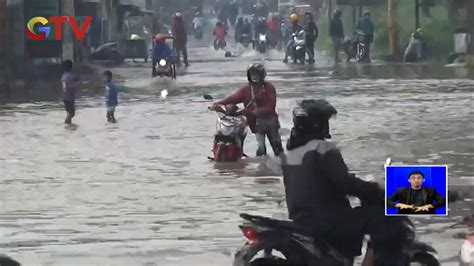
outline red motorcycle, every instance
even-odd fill
[[[247,120],[245,116],[241,114],[236,105],[229,105],[225,106],[219,106],[213,110],[219,115],[216,124],[216,132],[214,136],[213,152],[214,158],[208,158],[216,162],[234,162],[239,160],[245,156],[243,152],[243,145],[247,132]]]

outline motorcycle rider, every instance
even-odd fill
[[[247,121],[251,130],[256,136],[258,144],[258,148],[256,153],[257,157],[266,155],[266,151],[265,138],[268,137],[275,155],[278,156],[283,153],[281,141],[281,137],[279,132],[280,126],[276,109],[276,100],[277,96],[275,88],[271,83],[265,81],[266,71],[263,65],[258,63],[248,65],[247,72],[247,77],[249,82],[238,90],[232,95],[221,101],[215,103],[212,108],[215,109],[220,105],[235,104],[243,103],[245,108],[243,112],[247,116]]]
[[[235,31],[234,38],[237,43],[241,41],[240,40],[242,34],[242,30],[244,25],[244,21],[242,17],[239,17],[235,26]]]
[[[287,205],[290,218],[298,225],[307,229],[313,236],[326,239],[336,249],[349,258],[360,255],[363,236],[368,233],[371,237],[370,251],[374,251],[376,265],[381,265],[382,259],[392,265],[407,265],[394,263],[402,260],[402,246],[409,241],[413,240],[412,232],[402,225],[403,217],[384,217],[384,193],[378,184],[361,180],[350,174],[341,154],[334,143],[326,140],[330,138],[329,119],[337,113],[336,109],[325,100],[317,100],[311,99],[302,101],[293,111],[293,125],[290,138],[287,144],[287,152],[283,157],[282,164]],[[359,197],[363,206],[352,208],[348,199],[348,195]]]
[[[188,60],[187,47],[187,35],[183,19],[183,14],[179,12],[174,15],[173,20],[172,32],[175,39],[173,43],[174,45],[174,49],[175,49],[177,53],[178,65],[180,65],[180,61],[181,53],[183,56],[183,60],[186,67],[190,66],[189,65]]]
[[[199,11],[197,11],[195,17],[192,22],[193,26],[193,29],[195,33],[196,37],[202,38],[204,22],[204,19]]]
[[[281,29],[280,28],[280,22],[277,14],[272,14],[269,19],[267,23],[268,31],[268,41],[269,45],[273,47],[277,46],[278,42],[279,42]]]
[[[154,43],[152,56],[153,58],[153,66],[159,60],[163,58],[167,59],[171,58],[175,56],[174,52],[166,42],[167,37],[169,36],[162,34],[157,34],[154,39],[155,41]],[[174,62],[174,57],[173,60]]]
[[[364,61],[370,62],[370,46],[374,39],[374,26],[371,20],[371,15],[370,11],[365,10],[363,14],[363,17],[359,20],[357,24],[356,29],[364,34],[364,38],[363,41],[366,46],[366,55],[364,59]]]
[[[291,25],[288,29],[286,35],[286,36],[289,40],[287,44],[286,50],[285,53],[285,58],[282,62],[287,63],[288,61],[288,55],[293,54],[294,44],[295,46],[294,41],[291,37],[293,33],[299,33],[303,28],[299,23],[299,17],[297,13],[292,13],[290,16]]]
[[[248,18],[246,18],[245,17],[244,22],[241,33],[244,34],[248,34],[246,35],[252,36],[252,25]]]
[[[218,21],[213,31],[213,36],[215,36],[214,45],[217,51],[219,48],[219,42],[223,42],[223,43],[225,47],[225,37],[227,34],[227,28],[224,22],[220,21]]]
[[[318,37],[318,32],[319,34],[318,28],[314,20],[313,14],[310,12],[306,12],[305,15],[305,24],[306,38],[307,52],[309,56],[309,58],[308,62],[310,63],[314,63],[316,61],[314,60],[315,56],[314,45]]]
[[[264,18],[263,17],[259,17],[257,20],[255,25],[254,36],[255,43],[257,42],[260,34],[266,35],[268,30],[267,24]],[[254,48],[255,50],[255,47]]]

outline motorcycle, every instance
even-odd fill
[[[256,50],[262,54],[266,53],[267,49],[267,36],[264,34],[259,34],[258,39],[256,42]]]
[[[92,52],[91,52],[88,59],[92,61],[97,60],[112,61],[115,63],[120,64],[124,62],[125,61],[125,57],[123,56],[119,50],[117,42],[109,42],[101,45],[96,49]]]
[[[165,76],[170,78],[176,80],[176,64],[169,58],[161,58],[158,60],[154,60],[153,62],[152,73],[152,77],[160,76],[161,77]]]
[[[353,39],[346,39],[344,42],[344,52],[345,52],[347,56],[347,60],[345,61],[349,62],[352,58],[356,58],[356,62],[363,62],[368,60],[368,53],[365,40],[366,36],[363,32],[355,32],[355,38]]]
[[[292,56],[294,63],[297,63],[299,60],[303,65],[305,61],[306,51],[306,33],[303,29],[301,31],[297,33],[293,33],[291,39],[292,37],[293,45],[292,52]]]
[[[220,49],[224,50],[226,46],[226,43],[224,39],[215,39],[214,42],[214,48],[217,52]]]
[[[239,43],[241,44],[246,48],[248,48],[252,43],[252,39],[250,35],[248,34],[243,34],[240,36]]]
[[[234,162],[239,160],[244,156],[243,149],[243,145],[247,132],[247,122],[246,117],[239,112],[237,105],[231,105],[227,106],[220,106],[214,110],[219,115],[216,124],[216,132],[214,136],[213,151],[214,158],[208,158],[216,162]]]
[[[235,254],[234,266],[280,265],[331,265],[346,266],[353,265],[354,258],[347,257],[333,247],[326,241],[320,238],[316,238],[305,230],[289,220],[278,220],[270,218],[245,214],[239,216],[245,220],[239,227],[247,240],[243,247]],[[437,250],[427,244],[418,241],[414,241],[406,244],[403,248],[405,257],[409,259],[410,264],[415,263],[428,266],[439,266],[440,264],[434,255]],[[402,222],[405,229],[413,234],[415,229],[410,220],[407,218]],[[392,159],[388,158],[385,165],[390,165]]]

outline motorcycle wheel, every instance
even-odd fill
[[[283,266],[290,265],[287,261],[281,258],[262,258],[256,260],[251,263],[251,266],[279,266],[279,265]]]
[[[429,266],[439,266],[440,264],[438,260],[432,255],[427,253],[417,253],[410,261],[410,265],[417,263],[416,265]]]

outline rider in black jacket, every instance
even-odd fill
[[[303,100],[293,112],[293,126],[287,146],[288,152],[283,159],[283,170],[286,198],[290,219],[311,231],[315,236],[324,237],[333,246],[348,257],[360,256],[363,236],[369,234],[373,243],[376,257],[382,258],[386,261],[400,261],[401,245],[410,239],[410,232],[405,232],[398,217],[384,217],[384,193],[378,184],[361,180],[350,174],[340,152],[333,143],[326,140],[330,138],[329,129],[329,118],[337,113],[336,109],[325,100]],[[361,200],[362,207],[352,208],[347,196],[355,196]],[[376,265],[385,265],[380,262]]]

